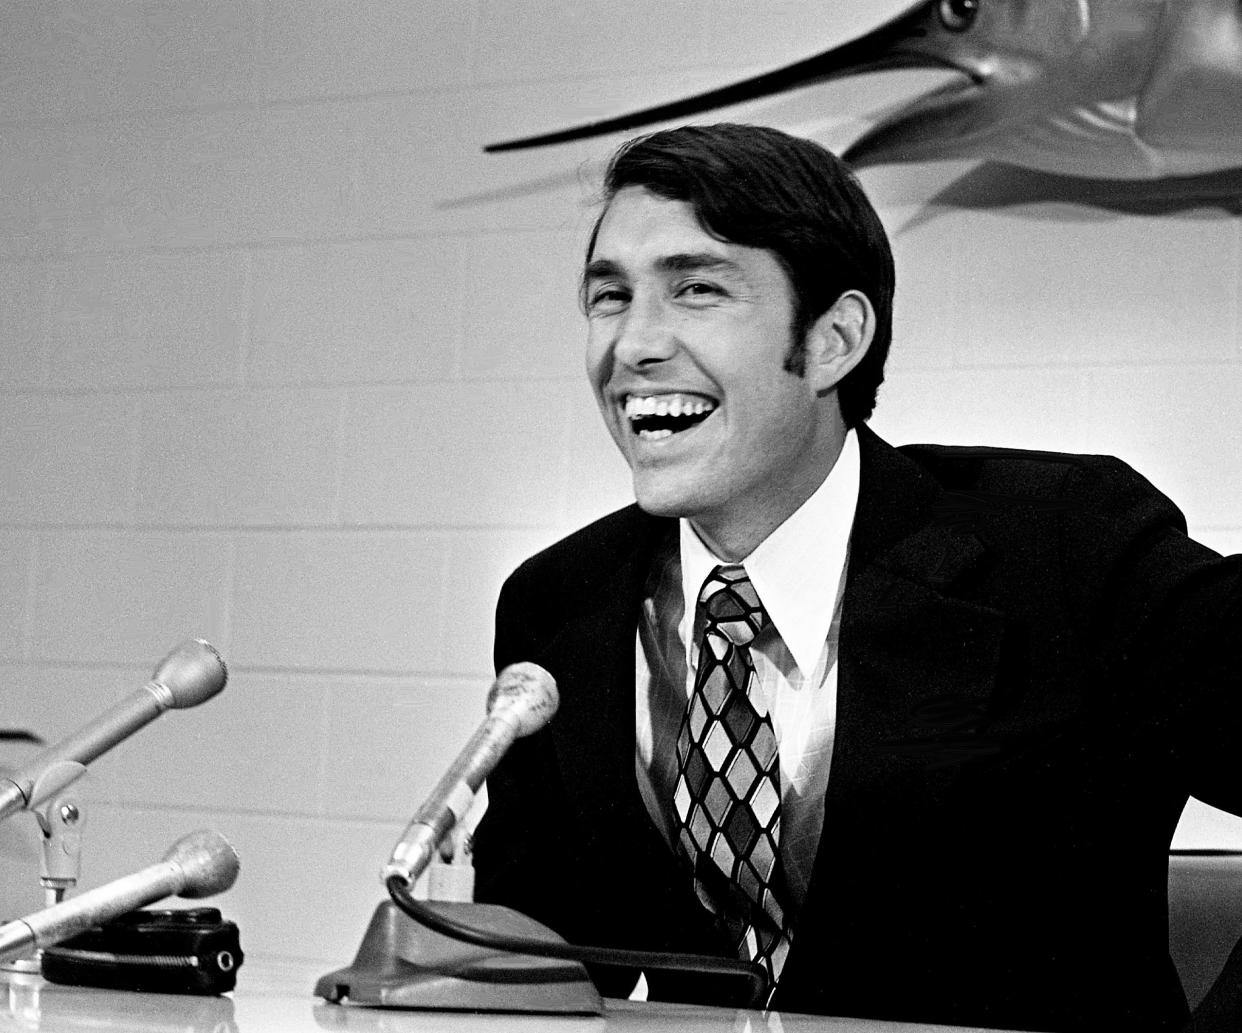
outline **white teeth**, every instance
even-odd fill
[[[671,437],[674,432],[670,429],[664,427],[663,429],[651,430],[646,429],[638,431],[638,436],[645,439],[656,440]]]
[[[624,415],[628,420],[646,416],[667,416],[700,415],[716,409],[716,402],[699,396],[689,395],[677,392],[660,395],[627,395],[624,400]]]

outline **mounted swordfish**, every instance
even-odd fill
[[[626,115],[485,147],[492,152],[559,143],[696,115],[723,106],[866,72],[907,68],[940,68],[960,72],[960,78],[919,98],[870,128],[842,153],[854,167],[948,159],[986,159],[1058,174],[1105,179],[1142,180],[1198,175],[1242,168],[1242,0],[924,0],[869,33],[812,57],[750,79]]]

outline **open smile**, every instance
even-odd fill
[[[718,407],[718,402],[709,396],[682,392],[643,395],[629,394],[622,399],[622,409],[624,417],[629,423],[631,431],[643,440],[653,441],[665,439],[688,430],[703,422]]]

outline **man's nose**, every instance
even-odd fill
[[[677,351],[677,338],[666,308],[658,299],[650,298],[642,299],[633,298],[631,304],[618,328],[614,348],[615,359],[618,363],[634,368],[666,360]]]

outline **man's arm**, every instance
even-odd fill
[[[1080,584],[1093,586],[1098,595],[1086,612],[1096,613],[1103,668],[1116,675],[1117,692],[1110,702],[1119,725],[1131,725],[1138,735],[1167,743],[1173,770],[1188,793],[1214,806],[1242,815],[1242,649],[1242,556],[1224,557],[1187,537],[1181,511],[1139,475],[1117,460],[1106,460],[1094,468],[1079,488],[1101,501],[1083,510],[1083,517],[1070,523],[1066,555],[1086,558]]]

